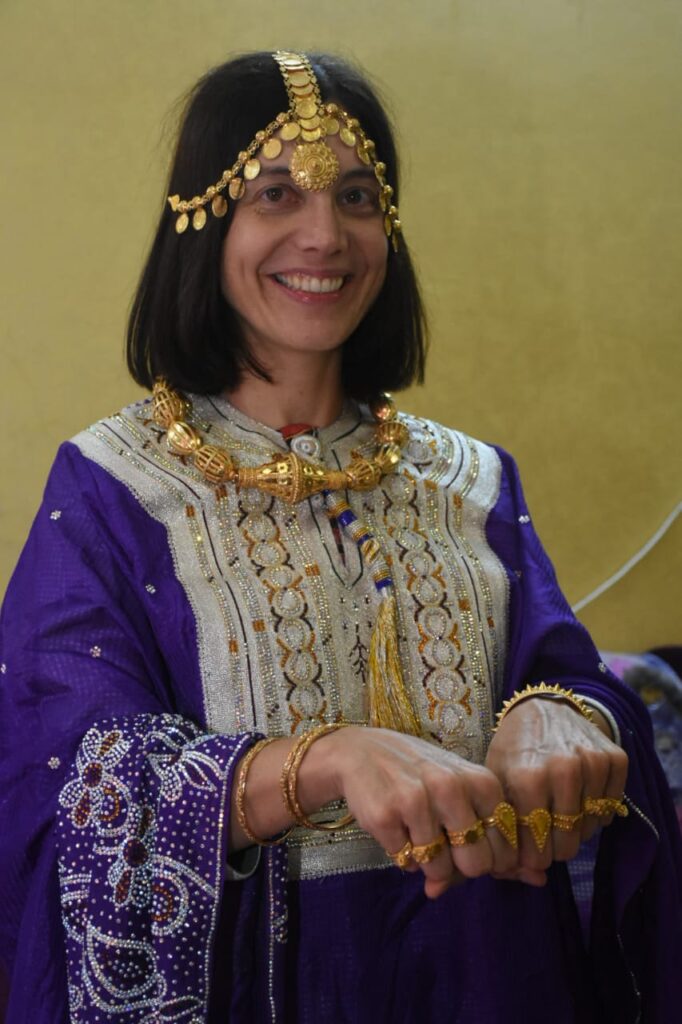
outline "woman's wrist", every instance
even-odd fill
[[[295,739],[283,737],[270,743],[259,751],[249,764],[247,784],[241,796],[241,806],[252,836],[270,839],[296,823],[285,804],[281,784],[282,767],[295,744]],[[310,814],[331,801],[343,796],[338,769],[343,742],[339,736],[348,729],[340,730],[321,737],[309,746],[298,770],[296,790],[299,804],[306,814]],[[244,833],[239,824],[237,812],[238,787],[243,761],[236,768],[232,797],[231,834],[230,848],[236,851],[254,843],[253,839]]]

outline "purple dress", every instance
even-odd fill
[[[505,578],[499,689],[491,684],[494,704],[529,681],[544,679],[567,684],[602,703],[616,719],[631,764],[626,791],[631,811],[602,833],[596,865],[590,941],[585,945],[567,871],[556,864],[544,889],[482,878],[455,888],[436,901],[425,900],[420,879],[383,864],[291,875],[286,846],[266,850],[254,872],[242,880],[226,877],[229,798],[235,763],[260,734],[259,691],[252,690],[254,709],[234,701],[235,730],[216,729],[210,676],[216,667],[255,650],[234,637],[216,655],[168,523],[130,480],[78,440],[60,448],[38,515],[6,596],[0,642],[1,771],[0,780],[0,963],[8,998],[6,1024],[171,1024],[451,1022],[553,1024],[673,1022],[682,1005],[682,908],[679,831],[653,746],[649,720],[638,699],[609,673],[563,597],[527,512],[514,463],[506,453],[478,446],[498,474],[480,534]],[[206,588],[229,604],[231,584],[211,570],[210,532],[200,532],[209,505],[204,495],[189,504],[183,499]],[[94,428],[95,444],[108,445],[111,460],[133,459],[122,419]],[[142,433],[133,458],[153,464],[154,485],[168,507],[171,471]],[[288,669],[297,653],[316,650],[308,639],[297,652],[285,609],[271,623]],[[464,546],[464,563],[478,573],[485,552],[452,529]],[[478,714],[462,669],[461,716]],[[438,708],[431,697],[423,706],[447,728],[452,708]],[[459,599],[463,625],[487,614]],[[268,631],[253,612],[248,643]],[[263,684],[265,716],[282,712]],[[232,607],[230,623],[247,616],[246,599]],[[467,493],[459,491],[448,508],[467,511]],[[309,586],[324,584],[324,573],[312,566]],[[246,550],[257,560],[261,537],[251,537]],[[405,480],[416,480],[420,462],[415,454]]]

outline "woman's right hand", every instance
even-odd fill
[[[320,783],[325,778],[329,786],[326,799],[343,796],[360,826],[372,835],[388,853],[397,853],[409,839],[416,846],[432,843],[443,831],[463,831],[479,820],[491,816],[504,797],[500,783],[491,771],[421,739],[383,729],[349,726],[322,738],[312,745],[302,762],[298,778],[298,796],[305,810],[320,806]],[[541,884],[540,872],[537,879],[517,872],[517,852],[495,828],[487,828],[483,837],[473,844],[454,847],[446,844],[433,860],[420,866],[425,878],[425,894],[434,899],[458,881],[487,874]]]

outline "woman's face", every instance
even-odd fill
[[[288,166],[295,143],[285,143],[279,157],[271,161],[263,160],[260,176],[247,184],[244,196],[235,204],[233,219],[224,243],[222,262],[222,292],[238,316],[250,351],[267,367],[280,364],[282,356],[296,352],[323,353],[338,350],[363,318],[380,291],[386,274],[387,244],[379,201],[380,189],[371,166],[362,163],[355,152],[336,137],[326,139],[340,162],[339,178],[329,190],[314,192],[299,188],[290,178]]]

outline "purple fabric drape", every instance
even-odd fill
[[[548,1004],[554,1024],[638,1020],[669,1023],[682,1005],[682,947],[679,833],[652,744],[648,717],[635,696],[603,669],[589,637],[570,612],[529,519],[512,459],[502,451],[502,491],[486,525],[489,542],[509,571],[510,597],[506,693],[538,678],[561,682],[603,702],[617,718],[631,763],[627,794],[637,809],[604,832],[597,863],[592,948],[585,954],[566,872],[558,866],[544,891],[485,879],[463,885],[432,904],[422,897],[419,879],[391,869],[286,884],[283,850],[267,852],[254,878],[223,884],[228,801],[233,765],[254,737],[210,735],[206,730],[193,612],[175,575],[164,529],[150,517],[127,489],[67,444],[58,455],[41,508],[7,595],[2,619],[0,693],[1,764],[0,787],[0,956],[10,989],[7,1024],[152,1022],[341,1021],[365,1022],[451,1020],[491,1024],[499,1020],[546,1021]]]

